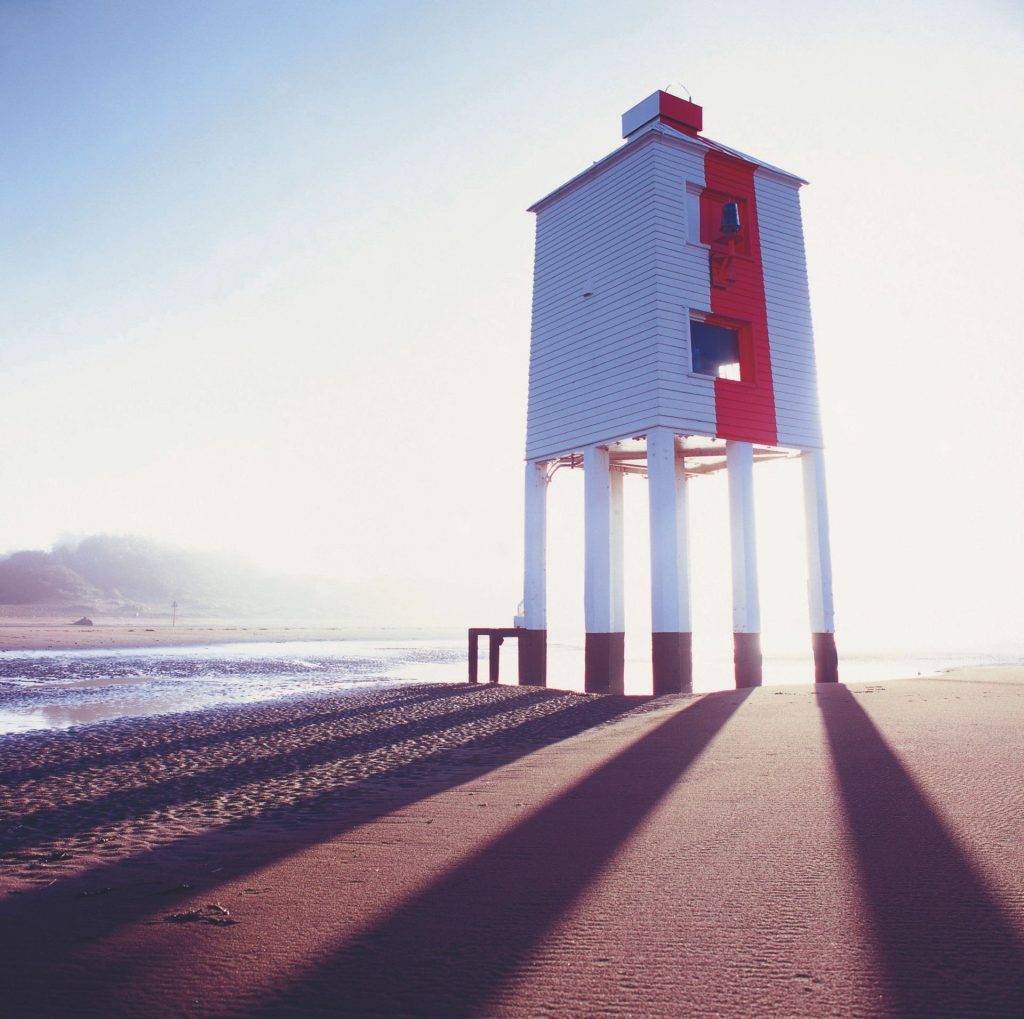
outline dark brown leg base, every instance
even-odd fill
[[[589,693],[620,694],[624,693],[624,633],[587,633],[585,640],[585,691]]]
[[[518,685],[546,687],[547,641],[547,630],[527,630],[519,631],[518,650]]]
[[[734,633],[734,663],[736,688],[742,688],[759,687],[762,683],[762,659],[759,633]]]
[[[834,633],[812,633],[812,644],[815,668],[815,683],[839,683],[838,658]]]
[[[692,634],[680,632],[652,633],[653,692],[655,696],[678,693],[692,693]]]

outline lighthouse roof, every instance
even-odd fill
[[[530,206],[527,211],[536,212],[554,200],[586,183],[590,179],[599,175],[640,146],[660,143],[677,145],[697,151],[716,151],[729,154],[775,176],[783,182],[798,187],[808,183],[805,179],[762,160],[699,134],[702,122],[702,107],[662,92],[656,92],[623,115],[623,132],[626,139],[625,143]]]

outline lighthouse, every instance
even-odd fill
[[[656,695],[692,689],[691,608],[687,490],[700,476],[724,469],[728,475],[735,681],[738,687],[759,686],[762,674],[754,470],[764,460],[798,456],[802,461],[807,542],[810,625],[816,682],[837,682],[826,482],[804,243],[799,201],[802,178],[704,136],[702,106],[659,90],[622,115],[622,145],[535,203],[536,238],[525,465],[524,599],[515,627],[520,647],[520,683],[546,683],[546,496],[560,466],[584,470],[585,612],[585,690],[622,693],[624,662],[622,479],[627,472],[646,476],[649,490],[653,689]]]

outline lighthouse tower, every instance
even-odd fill
[[[760,621],[755,528],[753,467],[759,461],[792,455],[802,458],[808,550],[810,614],[816,681],[837,681],[827,505],[815,362],[799,198],[800,178],[702,135],[702,107],[659,90],[622,115],[623,145],[531,206],[537,220],[525,482],[525,576],[522,615],[516,619],[520,648],[520,683],[546,683],[545,510],[547,488],[559,466],[583,467],[585,498],[585,689],[595,692],[622,692],[624,655],[622,478],[625,473],[645,474],[649,482],[653,684],[655,694],[689,690],[692,683],[690,591],[688,564],[687,488],[694,477],[724,469],[728,475],[732,566],[735,676],[738,687],[761,683]]]

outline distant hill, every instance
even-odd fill
[[[174,600],[185,615],[254,617],[269,616],[294,619],[347,618],[362,622],[368,608],[376,615],[366,588],[318,578],[284,577],[260,570],[235,557],[191,552],[138,537],[102,534],[56,544],[50,551],[22,550],[0,556],[0,604],[114,613],[166,613]]]
[[[80,574],[64,565],[52,553],[25,550],[12,553],[0,559],[0,604],[10,604],[21,605],[85,601],[102,596]]]

